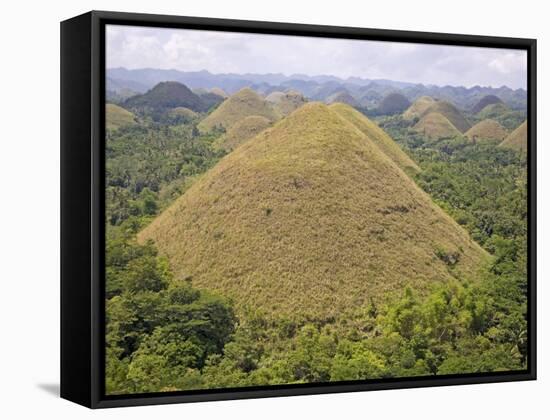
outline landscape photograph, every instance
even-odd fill
[[[528,364],[528,122],[527,53],[522,50],[116,25],[105,26],[105,393],[117,395],[346,382],[526,371]]]

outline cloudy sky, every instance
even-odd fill
[[[108,25],[107,30],[107,68],[124,67],[129,69],[144,68],[173,69],[184,71],[208,70],[212,73],[282,73],[288,75],[295,73],[314,75],[326,74],[345,78],[354,76],[372,79],[378,78],[438,85],[462,85],[468,87],[476,85],[498,87],[504,85],[514,88],[526,88],[527,76],[527,54],[523,51],[481,48],[333,39],[272,35],[264,35],[192,30],[118,26]]]

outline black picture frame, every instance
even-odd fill
[[[91,408],[97,408],[313,394],[515,381],[536,380],[536,39],[526,39],[312,25],[112,12],[93,11],[61,22],[61,397]],[[104,253],[105,249],[104,214],[105,199],[104,195],[105,71],[105,24],[114,24],[195,29],[220,31],[388,41],[513,49],[526,50],[528,59],[528,274],[528,367],[525,371],[479,374],[466,374],[395,379],[290,385],[113,396],[106,396],[104,390],[104,334],[105,330],[104,291]]]

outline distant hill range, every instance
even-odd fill
[[[476,86],[469,88],[461,86],[440,86],[419,84],[383,79],[374,79],[351,77],[346,79],[325,75],[311,76],[300,74],[285,75],[280,73],[264,74],[235,74],[231,73],[213,74],[207,71],[186,72],[177,70],[151,69],[137,69],[113,68],[107,70],[107,96],[109,100],[118,101],[123,100],[134,94],[144,93],[159,83],[167,81],[176,81],[184,84],[191,89],[221,89],[228,94],[232,94],[245,87],[249,87],[264,95],[277,91],[297,90],[310,100],[327,101],[330,96],[345,91],[365,108],[376,108],[385,97],[392,93],[399,93],[412,102],[422,96],[426,96],[451,102],[463,110],[477,109],[482,98],[493,95],[501,100],[512,110],[526,110],[527,92],[523,89],[512,89],[505,86],[497,88]]]

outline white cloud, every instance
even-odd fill
[[[495,58],[489,62],[489,67],[503,74],[510,74],[516,72],[526,72],[527,67],[527,63],[525,58],[522,53],[514,52],[509,52],[507,53]]]
[[[326,74],[344,77],[382,78],[428,84],[474,86],[472,85],[497,86],[506,85],[513,88],[526,87],[527,54],[523,51],[467,47],[317,38],[157,28],[117,26],[109,25],[107,29],[107,67],[141,68],[146,67],[190,71],[207,70],[213,73],[282,73],[286,74],[301,73],[312,75]]]

